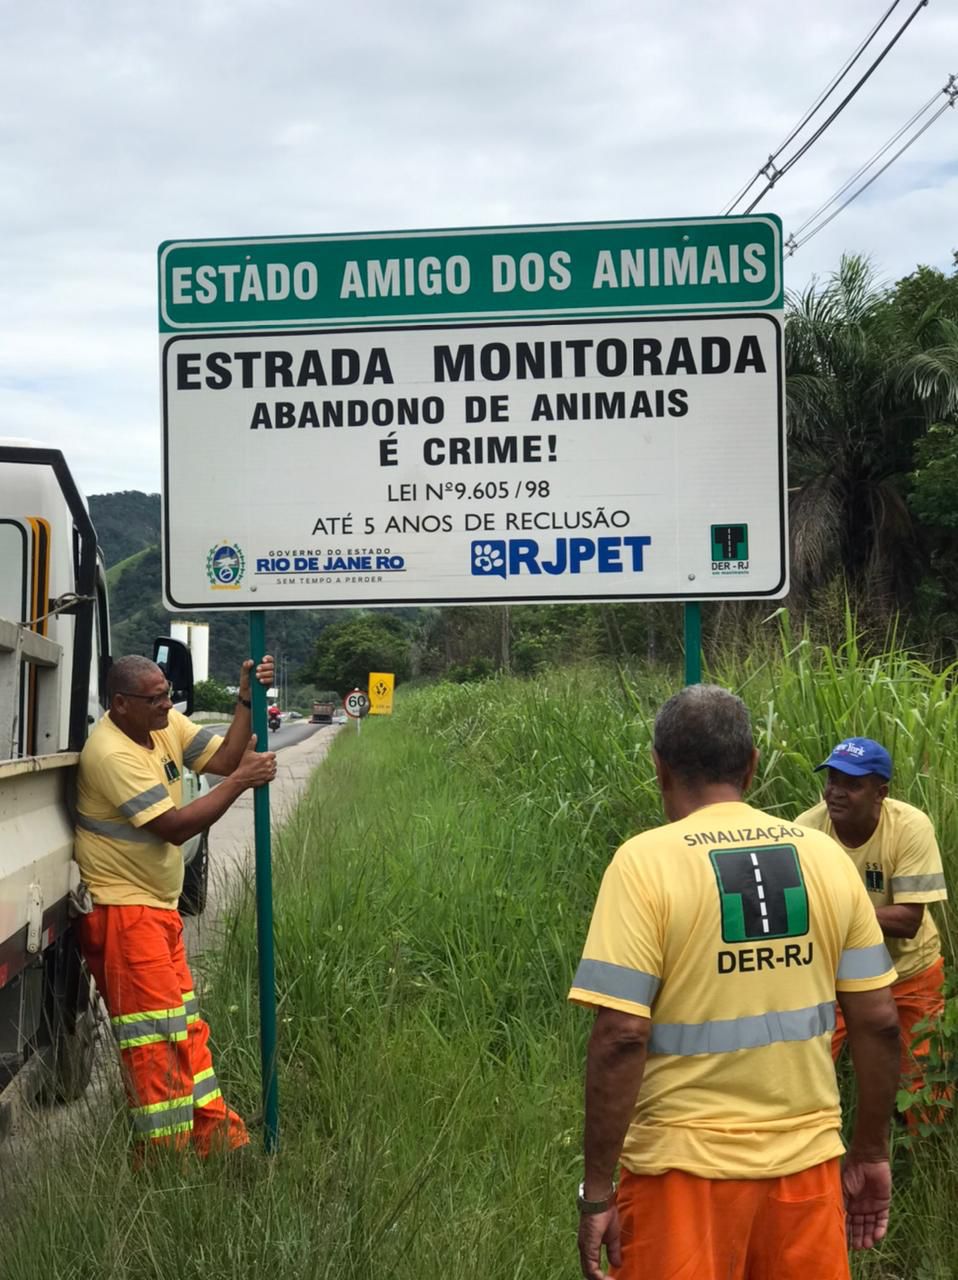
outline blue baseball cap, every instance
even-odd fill
[[[890,780],[892,773],[892,761],[889,752],[877,742],[867,738],[853,737],[844,740],[835,747],[827,759],[814,770],[815,772],[828,768],[833,768],[853,776],[878,775],[886,780]]]

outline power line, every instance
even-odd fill
[[[894,48],[929,0],[919,0],[917,4],[862,76],[812,134],[779,169],[773,156],[759,173],[767,177],[768,181],[744,212],[750,213],[785,174],[789,172],[835,121],[862,87],[873,75]]]
[[[746,214],[751,213],[766,194],[802,157],[824,133],[857,93],[887,56],[921,9],[927,5],[928,0],[919,0],[918,4],[872,64],[839,104],[799,149],[780,169],[773,169],[766,186],[745,210]]]
[[[831,197],[818,208],[798,227],[792,233],[791,239],[797,239],[806,228],[810,225],[833,204],[839,200],[854,184],[857,180],[865,174],[917,121],[931,109],[941,96],[937,90],[928,101],[886,141],[882,147],[877,151],[845,181]],[[948,92],[948,86],[942,92]]]
[[[901,0],[893,0],[893,2],[845,64],[832,80],[813,106],[793,129],[771,159],[775,159],[794,139],[835,90],[842,79],[857,61],[899,4]]]
[[[948,100],[873,174],[855,190],[827,217],[816,223],[808,233],[800,238],[801,232],[842,196],[856,180],[864,174],[901,136],[915,121],[925,114],[938,98],[938,93],[918,112],[863,166],[823,205],[792,234],[786,239],[785,246],[789,257],[826,226],[865,191],[906,151],[958,100],[958,77],[951,75],[942,91]]]
[[[768,177],[776,159],[824,104],[835,90],[840,82],[861,56],[900,2],[900,0],[893,0],[893,2],[853,53],[845,62],[798,123],[774,152],[769,155],[767,163],[753,176],[723,210],[723,215],[728,215],[761,177]]]

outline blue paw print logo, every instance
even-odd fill
[[[498,576],[506,579],[505,556],[505,542],[472,542],[472,575],[477,576]]]

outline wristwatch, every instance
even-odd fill
[[[614,1205],[616,1190],[616,1184],[614,1179],[607,1199],[599,1201],[593,1201],[585,1199],[585,1182],[580,1183],[577,1196],[577,1208],[580,1215],[591,1215],[603,1213],[609,1210]]]
[[[237,694],[237,701],[249,709],[252,705],[251,700],[244,698],[241,694]]]

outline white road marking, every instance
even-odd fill
[[[755,878],[759,901],[762,923],[763,932],[767,934],[770,930],[764,888],[762,880],[761,871],[757,857],[754,852],[750,852],[750,857],[753,867],[753,873]]]

